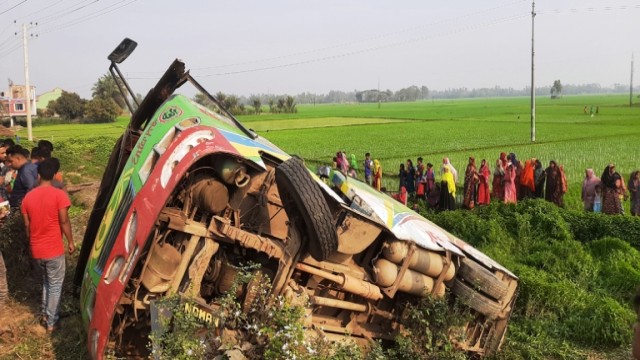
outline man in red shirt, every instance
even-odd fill
[[[39,164],[38,169],[39,186],[27,193],[22,202],[21,211],[23,215],[32,256],[42,271],[43,280],[42,311],[46,324],[47,330],[52,331],[56,328],[59,317],[59,306],[65,271],[65,261],[63,235],[67,238],[69,255],[73,253],[75,249],[68,213],[68,209],[71,205],[69,198],[65,192],[52,186],[51,182],[59,167],[57,162],[52,159],[47,159]]]

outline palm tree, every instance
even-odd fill
[[[292,96],[287,96],[285,99],[285,112],[288,113],[297,113],[297,110],[295,100]]]
[[[109,74],[105,74],[99,78],[97,82],[93,85],[92,90],[92,97],[107,100],[111,99],[118,105],[120,109],[124,109],[126,105],[125,99],[121,94],[115,79]]]
[[[275,100],[273,98],[269,98],[268,102],[269,108],[270,113],[276,113],[277,110],[275,106]]]
[[[262,111],[262,106],[260,98],[256,96],[251,99],[251,102],[254,109],[254,113],[257,115],[259,115]]]

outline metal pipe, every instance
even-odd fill
[[[419,248],[416,248],[409,260],[409,268],[423,274],[436,279],[442,273],[446,259],[443,255],[438,253]],[[384,244],[382,252],[385,258],[400,266],[406,259],[409,254],[409,244],[404,241],[389,241]],[[444,281],[451,280],[455,275],[455,266],[449,266],[447,272],[444,276]]]
[[[311,296],[310,300],[312,304],[320,306],[325,306],[347,310],[355,311],[360,312],[365,312],[368,310],[368,306],[365,304],[359,304],[357,303],[317,296]]]
[[[200,239],[200,235],[192,235],[187,245],[185,250],[182,255],[182,259],[173,279],[171,287],[168,291],[168,295],[170,295],[178,292],[178,289],[193,255],[198,244]]]
[[[434,279],[428,276],[410,269],[407,269],[402,278],[398,279],[399,271],[398,265],[386,259],[379,258],[376,262],[374,268],[377,283],[382,286],[386,287],[393,286],[397,281],[397,290],[421,297],[425,297],[430,295],[434,286]],[[445,293],[445,287],[443,283],[436,290],[434,295],[441,298]]]
[[[380,300],[383,296],[379,287],[375,285],[358,279],[343,273],[335,274],[330,273],[302,263],[296,264],[296,268],[302,271],[325,278],[339,285],[342,290],[367,298],[373,300]]]
[[[133,99],[137,106],[139,106],[134,94],[128,84],[124,79],[117,65],[113,62],[109,69],[110,72],[120,92],[123,97],[128,108],[132,115],[135,110],[131,104],[128,98],[127,93],[123,90],[122,86],[118,80],[118,77],[123,82],[129,94]],[[117,77],[113,70],[114,68],[118,74]]]

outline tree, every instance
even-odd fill
[[[269,108],[269,112],[271,113],[275,113],[277,112],[277,108],[275,104],[275,100],[273,98],[269,98],[268,102]]]
[[[217,107],[215,103],[208,97],[204,94],[200,93],[198,93],[194,96],[193,100],[197,103],[201,105],[210,109],[217,109]]]
[[[60,97],[54,101],[49,102],[47,109],[48,109],[59,115],[63,118],[68,120],[82,118],[84,111],[84,105],[86,100],[82,99],[78,94],[64,91],[63,90]]]
[[[225,105],[225,101],[227,100],[227,95],[220,91],[216,93],[214,97],[222,104]]]
[[[285,99],[285,112],[288,113],[297,113],[297,110],[295,100],[293,97],[289,96],[288,95]]]
[[[251,105],[253,106],[255,115],[259,115],[262,111],[262,104],[260,98],[256,96],[255,96],[251,98]]]
[[[560,81],[561,80],[555,80],[552,87],[550,91],[551,93],[551,98],[554,99],[561,97],[562,89],[562,85]]]
[[[114,122],[121,110],[118,106],[112,99],[102,99],[97,97],[85,103],[85,117],[93,122]]]
[[[420,91],[421,95],[421,99],[428,99],[428,98],[430,94],[428,87],[424,86],[421,86]]]
[[[125,99],[121,94],[115,79],[109,74],[105,74],[99,78],[97,82],[93,85],[92,90],[92,94],[93,98],[98,98],[106,100],[110,99],[114,101],[120,109],[124,109],[126,105]],[[117,80],[123,85],[120,79]]]

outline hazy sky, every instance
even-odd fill
[[[377,88],[395,90],[412,85],[425,85],[432,89],[491,87],[495,86],[521,88],[530,85],[531,53],[531,1],[488,0],[418,1],[351,1],[339,0],[287,1],[249,1],[63,0],[0,0],[0,87],[4,88],[8,77],[16,83],[24,83],[23,59],[20,30],[23,22],[39,22],[28,32],[39,35],[29,45],[30,80],[39,93],[58,87],[90,97],[92,84],[108,69],[107,56],[124,36],[138,41],[138,48],[120,68],[130,79],[134,91],[145,94],[175,57],[184,60],[196,78],[212,92],[221,91],[238,94],[319,92]],[[599,83],[605,87],[616,83],[629,84],[631,53],[640,58],[640,1],[545,0],[536,2],[536,86],[551,85],[556,78],[564,84]]]

